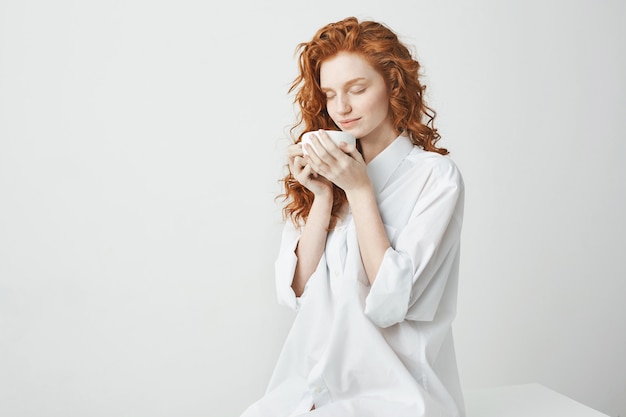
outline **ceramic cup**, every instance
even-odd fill
[[[356,144],[356,138],[351,134],[347,132],[340,131],[334,130],[325,130],[325,131],[333,142],[338,146],[340,142],[345,142],[349,144]],[[312,147],[313,145],[311,142],[311,135],[316,134],[318,131],[310,131],[303,134],[301,142],[304,154],[308,154],[304,146],[305,143],[309,143]]]

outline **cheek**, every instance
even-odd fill
[[[369,108],[370,112],[382,115],[387,115],[389,108],[389,97],[386,90],[380,91],[371,98]]]
[[[370,113],[375,114],[379,117],[382,118],[386,117],[389,111],[389,105],[387,100],[386,102],[386,97],[379,97],[376,102],[371,105],[368,109]]]
[[[332,102],[326,102],[324,106],[328,114],[332,116],[335,112],[335,106],[333,106]]]

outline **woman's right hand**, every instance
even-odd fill
[[[332,195],[332,183],[322,176],[313,171],[311,165],[306,162],[300,142],[295,144],[291,144],[287,148],[288,165],[290,171],[298,182],[313,193],[316,196],[329,193]]]

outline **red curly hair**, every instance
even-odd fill
[[[425,86],[421,84],[419,78],[420,64],[412,56],[408,48],[400,41],[395,33],[382,24],[372,21],[359,21],[354,17],[349,17],[344,20],[326,25],[319,30],[310,42],[301,43],[297,46],[299,74],[292,83],[288,92],[296,92],[294,100],[300,109],[296,122],[291,129],[292,134],[297,130],[301,130],[294,143],[299,143],[304,132],[321,129],[340,130],[326,111],[326,98],[320,87],[320,70],[323,62],[341,52],[357,53],[361,56],[381,74],[387,85],[390,97],[390,108],[394,128],[409,136],[414,144],[425,150],[447,155],[448,150],[435,146],[440,137],[433,125],[436,114],[424,101]],[[296,224],[306,221],[314,197],[313,193],[300,184],[289,171],[282,181],[285,192],[279,195],[286,203],[283,209],[284,218],[289,218]],[[329,229],[334,227],[347,200],[344,191],[333,184],[333,204]]]

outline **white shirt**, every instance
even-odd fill
[[[265,395],[246,410],[241,417],[291,417],[305,414],[315,405],[314,416],[352,417],[464,417],[464,402],[460,386],[452,337],[451,324],[456,313],[460,236],[463,212],[464,190],[462,177],[456,165],[447,157],[417,148],[406,136],[400,136],[366,166],[373,185],[379,208],[391,245],[385,254],[374,284],[370,286],[361,260],[354,222],[349,211],[327,238],[325,251],[316,270],[309,280],[301,297],[297,298],[291,287],[297,261],[295,250],[301,231],[289,221],[285,224],[281,244],[275,265],[278,301],[298,311],[283,347]]]

